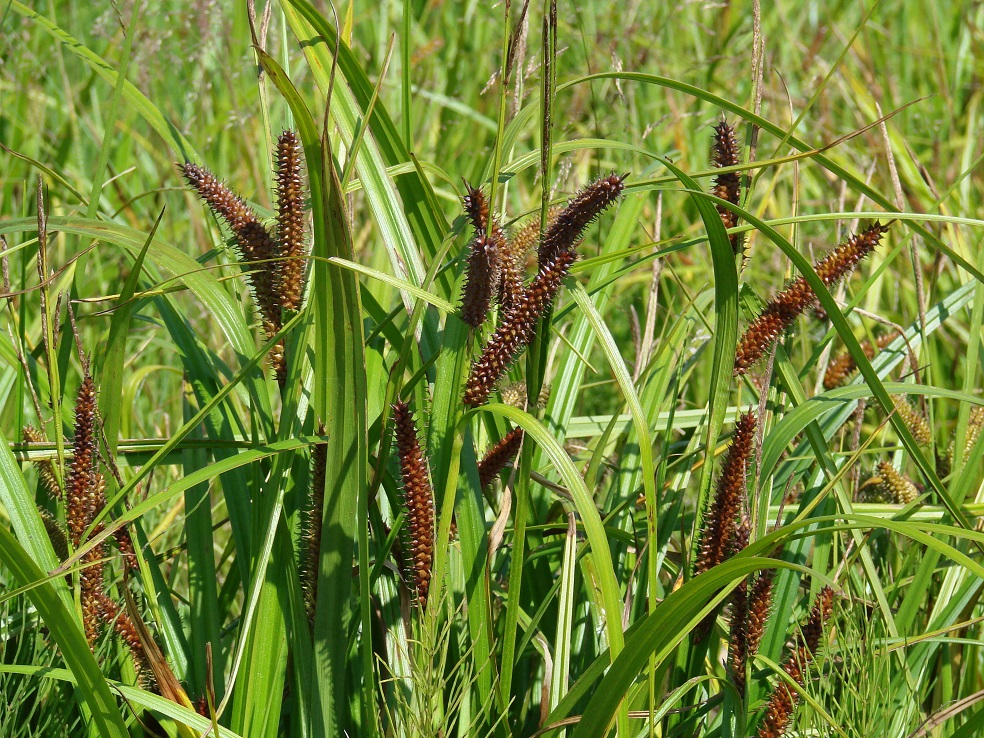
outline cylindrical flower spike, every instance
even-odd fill
[[[615,202],[623,190],[625,177],[613,174],[595,181],[573,197],[550,225],[545,234],[538,250],[538,260],[540,272],[562,252],[574,248],[585,228],[606,209]]]
[[[741,164],[741,148],[734,128],[723,119],[714,129],[712,152],[712,163],[717,168],[727,168]],[[741,172],[726,172],[716,176],[713,182],[711,193],[716,196],[735,205],[740,205]],[[734,212],[723,206],[718,206],[717,209],[725,228],[732,228],[738,225],[738,217]],[[741,236],[733,233],[730,237],[733,250],[737,255],[741,245]]]
[[[895,397],[893,398],[896,411],[903,422],[910,430],[917,443],[922,446],[929,445],[932,439],[932,432],[926,419],[921,413],[912,406],[906,398],[902,397]]]
[[[64,494],[59,484],[52,461],[48,459],[43,459],[32,462],[38,474],[39,481],[49,495],[57,499],[61,499]],[[23,428],[23,440],[27,443],[44,443],[44,438],[40,431],[29,425]]]
[[[826,390],[833,389],[844,384],[857,368],[854,358],[849,352],[845,351],[839,355],[829,364],[824,376],[823,384]],[[877,338],[874,345],[868,341],[861,342],[861,349],[869,360],[875,355],[876,350],[882,350],[898,336],[898,332],[890,332]]]
[[[751,322],[739,342],[736,354],[734,373],[737,377],[742,375],[765,354],[767,349],[786,331],[805,310],[817,303],[817,297],[802,276],[795,279],[768,303],[761,314]],[[873,251],[888,228],[877,222],[866,230],[851,237],[813,267],[825,286],[831,286],[851,272],[862,259]]]
[[[497,289],[500,275],[499,263],[500,257],[498,246],[495,241],[484,233],[480,233],[471,241],[467,265],[466,281],[462,297],[461,318],[465,323],[473,328],[478,328],[484,323],[488,315],[493,295]]]
[[[317,594],[317,588],[326,479],[327,451],[328,447],[326,443],[318,443],[313,446],[311,465],[311,488],[310,497],[304,509],[302,519],[301,545],[299,568],[299,577],[309,622],[313,627]],[[325,429],[323,425],[319,429],[319,434],[325,434]]]
[[[562,251],[543,267],[515,305],[507,312],[502,321],[484,347],[481,356],[473,365],[466,386],[463,401],[468,407],[476,407],[485,403],[495,386],[518,355],[531,341],[539,318],[553,299],[576,256],[574,251]]]
[[[499,474],[515,457],[519,450],[523,437],[523,428],[517,427],[505,435],[483,458],[478,465],[481,489],[488,487]]]
[[[405,524],[408,535],[408,547],[409,565],[414,578],[418,604],[422,609],[426,607],[431,578],[435,533],[435,520],[434,499],[426,463],[421,449],[413,416],[407,404],[400,401],[392,406],[396,444],[407,515]]]
[[[829,587],[824,587],[818,595],[807,621],[795,641],[793,650],[783,667],[787,675],[796,683],[801,686],[805,683],[805,670],[812,661],[818,649],[824,626],[832,612],[833,590]],[[788,725],[798,701],[798,693],[794,691],[784,682],[780,682],[773,691],[767,704],[758,733],[758,738],[780,738]]]
[[[278,289],[281,306],[285,309],[296,310],[300,308],[304,292],[305,259],[304,196],[302,177],[300,140],[294,131],[284,130],[278,140],[276,158],[277,230],[277,243],[280,254],[284,258],[279,267],[279,282]]]

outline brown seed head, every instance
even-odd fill
[[[418,604],[422,609],[426,607],[431,577],[435,532],[434,499],[426,463],[418,440],[417,431],[412,413],[405,403],[399,402],[393,405],[393,415],[396,443],[407,514],[408,546],[409,564],[414,577]]]
[[[465,323],[473,328],[479,328],[487,318],[493,295],[497,289],[500,276],[500,255],[497,242],[483,233],[479,233],[471,242],[468,259],[466,281],[462,297],[461,318]]]
[[[97,458],[97,442],[95,433],[96,395],[94,383],[91,377],[86,375],[78,390],[75,411],[75,437],[73,443],[73,458],[66,482],[67,489],[66,502],[66,518],[73,546],[77,549],[82,542],[82,536],[98,512],[97,507],[101,494],[98,489]]]
[[[570,267],[576,258],[576,253],[572,251],[562,251],[552,260],[546,263],[515,305],[504,315],[500,324],[485,345],[480,357],[473,365],[466,386],[463,401],[468,407],[476,407],[485,403],[489,395],[513,361],[532,339],[538,320],[553,299]]]
[[[38,474],[39,481],[47,493],[54,498],[59,499],[63,498],[63,492],[58,482],[53,463],[50,459],[42,459],[32,462]],[[32,426],[28,425],[23,428],[23,439],[25,443],[43,443],[45,440],[41,432]]]
[[[738,517],[745,494],[747,467],[754,443],[756,416],[750,411],[738,418],[734,435],[723,464],[714,499],[705,517],[704,526],[701,533],[699,550],[695,565],[695,574],[702,573],[722,562],[731,548]]]
[[[857,368],[855,360],[849,352],[845,351],[829,364],[824,377],[824,387],[829,390],[844,384]],[[891,332],[878,337],[874,345],[869,341],[861,342],[861,349],[869,360],[874,356],[877,350],[882,350],[898,336],[898,332]]]
[[[305,253],[304,198],[301,163],[301,145],[297,133],[285,129],[278,140],[276,158],[277,230],[277,238],[280,254],[284,259],[280,265],[279,296],[283,309],[296,310],[300,308],[304,294]]]
[[[505,435],[484,457],[479,463],[478,467],[481,487],[486,488],[515,457],[519,450],[523,437],[523,432],[522,428],[517,427]]]
[[[740,340],[737,348],[734,372],[735,376],[741,376],[764,355],[766,351],[795,321],[806,309],[816,304],[816,296],[803,277],[798,277],[768,303],[761,314],[751,322]],[[873,251],[888,228],[877,222],[865,231],[851,237],[844,243],[814,265],[815,271],[826,286],[832,286],[853,270],[860,260]]]
[[[317,589],[326,476],[327,454],[327,443],[314,444],[312,452],[311,471],[311,490],[309,500],[303,511],[301,529],[302,544],[299,566],[299,575],[309,622],[313,627],[317,594]],[[325,429],[323,425],[319,428],[319,434],[325,434]]]
[[[538,261],[541,272],[545,264],[551,263],[559,253],[574,249],[585,228],[606,209],[615,202],[623,190],[625,177],[613,174],[597,180],[582,190],[572,198],[549,227],[544,235],[538,251]]]
[[[735,167],[741,163],[741,148],[734,128],[723,120],[714,129],[712,152],[712,163],[717,168]],[[740,172],[730,172],[717,175],[713,182],[711,193],[716,196],[735,205],[740,204]],[[738,225],[738,217],[734,212],[719,205],[717,209],[725,227],[732,228]],[[741,236],[733,233],[730,237],[733,249],[737,253],[741,245]]]

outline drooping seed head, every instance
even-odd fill
[[[897,470],[889,461],[884,460],[879,462],[876,468],[876,483],[883,499],[895,504],[908,504],[919,498],[919,491],[908,477]]]
[[[518,427],[507,433],[483,458],[478,464],[480,485],[483,489],[489,486],[500,473],[515,457],[518,452],[522,442],[523,436],[523,429]]]
[[[606,209],[614,203],[624,190],[624,180],[627,175],[621,176],[612,174],[597,180],[586,187],[573,197],[550,225],[544,235],[538,251],[538,261],[541,272],[544,265],[550,263],[561,252],[574,249],[586,227]]]
[[[736,353],[734,374],[739,377],[764,356],[766,352],[806,309],[816,304],[816,295],[803,277],[798,277],[768,303],[759,316],[751,322],[739,342]],[[827,256],[815,264],[814,269],[825,286],[831,286],[851,272],[862,259],[873,251],[888,228],[877,222],[866,230],[851,237]]]
[[[574,251],[562,251],[552,260],[546,263],[517,302],[503,317],[498,327],[486,343],[478,360],[473,364],[466,386],[463,401],[468,407],[476,407],[483,404],[511,364],[532,339],[539,319],[556,294],[564,277],[577,257]]]
[[[52,497],[60,500],[63,496],[63,491],[58,481],[52,461],[48,459],[41,459],[32,462],[37,472],[39,481],[44,490]],[[29,425],[23,428],[23,439],[25,443],[43,443],[45,439],[40,431]]]

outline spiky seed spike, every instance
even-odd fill
[[[421,449],[413,416],[407,404],[400,401],[393,405],[393,415],[396,445],[407,512],[406,524],[408,532],[410,567],[414,577],[418,604],[423,610],[426,606],[431,578],[435,532],[434,500],[426,463]]]
[[[816,303],[817,297],[801,275],[794,280],[768,303],[759,316],[751,322],[739,342],[736,353],[734,372],[735,376],[741,376],[764,355],[766,351],[795,321],[805,310]],[[852,271],[861,260],[873,251],[888,228],[877,222],[866,230],[852,237],[814,265],[814,269],[821,280],[828,287],[836,283]]]
[[[625,177],[612,174],[597,180],[586,187],[571,199],[547,230],[539,247],[538,254],[538,263],[542,272],[544,265],[552,262],[558,254],[575,248],[585,228],[606,209],[614,203],[623,191]]]
[[[32,462],[37,472],[40,483],[48,494],[57,499],[62,499],[63,495],[63,491],[58,482],[53,463],[50,459],[43,459]],[[29,425],[24,427],[23,432],[23,439],[25,443],[43,443],[45,440],[41,432]]]
[[[304,292],[305,259],[304,197],[301,162],[301,145],[297,134],[291,130],[284,130],[278,139],[276,159],[277,231],[277,238],[280,254],[284,259],[280,265],[279,295],[281,306],[288,310],[300,309]]]
[[[903,397],[893,397],[895,409],[903,423],[909,428],[913,436],[919,445],[924,446],[929,445],[932,439],[932,433],[926,418],[910,404],[908,400]]]
[[[65,531],[55,518],[44,508],[38,509],[43,524],[55,554],[59,561],[64,561],[68,555],[68,542]]]
[[[311,486],[310,498],[304,509],[302,519],[302,537],[301,558],[299,565],[300,580],[309,622],[313,628],[317,595],[317,587],[326,478],[327,454],[328,447],[325,442],[314,445],[312,453]],[[322,425],[319,430],[319,434],[324,435],[326,428]]]
[[[564,277],[576,258],[576,253],[572,251],[562,251],[552,260],[546,263],[515,305],[504,315],[500,324],[485,345],[481,355],[472,366],[465,390],[463,401],[468,407],[476,407],[485,403],[495,386],[518,355],[529,343],[534,334],[537,322],[556,294]]]
[[[751,454],[755,436],[756,418],[754,412],[749,411],[741,416],[736,423],[735,432],[724,461],[713,501],[704,520],[704,526],[701,532],[699,552],[695,564],[695,574],[699,574],[721,563],[730,548],[742,502],[745,498],[747,467]]]
[[[487,200],[483,191],[479,188],[473,187],[466,183],[466,194],[463,199],[463,206],[476,234],[486,233],[488,228],[489,214],[489,208]]]
[[[262,322],[264,334],[269,338],[276,334],[282,326],[282,322],[278,289],[280,271],[276,259],[278,250],[274,239],[244,200],[218,179],[206,168],[193,163],[186,163],[178,166],[185,178],[216,215],[225,221],[235,237],[239,254],[247,271],[247,279]],[[282,385],[286,377],[282,344],[278,344],[269,354],[271,365]]]
[[[833,590],[829,587],[824,587],[818,595],[800,634],[796,640],[791,654],[783,666],[785,673],[796,683],[801,686],[805,683],[805,671],[817,653],[825,624],[832,612]],[[758,731],[758,738],[780,738],[788,725],[798,701],[798,693],[794,691],[784,682],[780,682],[771,694]]]
[[[824,387],[829,390],[844,384],[857,368],[855,360],[849,352],[845,351],[830,363],[824,377]],[[887,347],[899,334],[896,330],[877,337],[874,344],[869,341],[862,342],[861,347],[864,354],[869,360],[874,357],[875,353]]]
[[[919,497],[919,492],[911,481],[901,473],[888,461],[880,461],[876,468],[876,473],[879,480],[878,486],[886,498],[896,504],[909,504]]]
[[[714,129],[712,152],[712,163],[717,168],[727,168],[741,164],[741,148],[734,128],[723,120]],[[741,172],[728,172],[717,175],[713,182],[711,193],[716,196],[735,205],[740,204]],[[734,212],[722,206],[716,206],[725,228],[732,228],[738,225],[738,217]],[[730,239],[733,251],[737,254],[741,247],[741,234],[731,234]]]
[[[494,240],[483,233],[479,233],[471,242],[468,256],[466,281],[462,297],[461,318],[465,323],[473,328],[478,328],[485,322],[491,305],[492,297],[497,288],[500,275],[500,255],[498,246]]]
[[[479,463],[478,468],[481,488],[487,488],[499,474],[515,457],[519,450],[523,437],[523,432],[522,428],[517,427],[505,435],[483,458]]]
[[[73,547],[77,549],[82,542],[83,535],[95,516],[98,498],[96,465],[97,461],[97,442],[95,432],[96,395],[94,383],[91,376],[85,375],[77,393],[75,412],[75,437],[73,443],[73,458],[66,483],[67,488],[66,501],[66,519]]]
[[[745,668],[747,649],[748,583],[744,578],[732,594],[731,607],[730,637],[728,646],[729,654],[729,663],[734,683],[739,693],[743,695],[745,684]],[[739,553],[748,543],[750,532],[750,524],[747,518],[743,518],[737,528],[732,544],[732,553]]]
[[[749,599],[747,628],[745,638],[748,658],[753,657],[757,652],[771,611],[773,582],[775,575],[776,569],[765,569],[757,576],[749,594]]]
[[[100,599],[100,614],[105,624],[111,625],[119,637],[127,647],[134,659],[134,664],[138,677],[144,680],[146,674],[152,676],[152,672],[148,667],[146,653],[142,643],[136,626],[127,613],[123,610],[111,599],[104,593]]]
[[[113,536],[118,549],[123,556],[126,566],[133,572],[138,571],[138,562],[136,556],[133,542],[128,528],[124,526],[114,531]]]

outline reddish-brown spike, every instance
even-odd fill
[[[302,543],[299,570],[301,586],[305,602],[305,608],[312,628],[314,622],[319,564],[327,463],[327,443],[319,443],[314,446],[312,451],[311,488],[310,499],[303,512],[301,537]],[[323,425],[319,428],[319,434],[324,435],[326,431]]]
[[[480,188],[473,187],[465,183],[466,187],[466,194],[463,199],[463,206],[476,234],[487,233],[489,218],[489,206],[484,193]]]
[[[562,251],[542,268],[518,301],[504,316],[500,324],[483,348],[482,354],[472,366],[465,390],[463,401],[468,407],[476,407],[485,403],[489,395],[513,361],[532,339],[538,320],[553,299],[570,267],[576,258],[576,253],[572,251]]]
[[[113,536],[118,549],[123,556],[126,566],[133,572],[138,571],[138,562],[136,556],[133,542],[128,528],[124,526],[114,531]]]
[[[277,232],[277,240],[282,261],[279,270],[279,296],[281,305],[285,310],[299,310],[303,299],[305,266],[304,192],[302,178],[301,145],[297,134],[290,130],[284,130],[278,140],[276,158]]]
[[[500,473],[515,457],[519,450],[523,437],[523,429],[518,427],[505,435],[484,457],[479,463],[478,467],[480,480],[480,484],[483,489],[489,486]]]
[[[465,323],[473,328],[478,328],[486,321],[493,296],[497,289],[500,276],[500,254],[497,242],[482,232],[471,241],[467,265],[466,281],[462,297],[461,318]]]
[[[248,269],[247,277],[263,326],[264,334],[270,339],[282,326],[282,322],[278,289],[280,271],[276,260],[278,248],[274,239],[244,200],[218,179],[207,168],[191,163],[186,163],[178,166],[188,182],[218,217],[225,221],[234,235],[244,268]],[[270,351],[270,363],[282,385],[286,377],[282,344]]]
[[[791,654],[783,665],[784,671],[797,684],[801,686],[805,683],[805,671],[817,653],[825,624],[832,612],[833,590],[829,587],[824,587],[819,593],[808,618],[796,640]],[[785,682],[780,682],[769,698],[758,733],[758,738],[780,738],[788,725],[798,701],[798,693],[792,690]]]
[[[772,601],[772,589],[776,569],[766,569],[757,576],[749,594],[748,615],[745,638],[746,646],[746,656],[751,659],[757,652],[771,611]]]
[[[47,493],[51,496],[57,499],[62,499],[63,495],[63,491],[58,481],[52,461],[48,459],[43,459],[32,462],[38,474],[39,481]],[[45,440],[41,432],[36,429],[32,426],[28,425],[23,428],[23,439],[25,443],[43,443]]]
[[[735,167],[741,163],[741,148],[734,128],[723,120],[714,129],[712,153],[712,163],[717,168]],[[713,182],[711,193],[716,196],[735,205],[740,205],[741,172],[728,172],[717,175]],[[723,206],[716,206],[725,228],[732,228],[738,225],[738,217],[734,212]],[[741,234],[732,234],[730,238],[733,250],[736,254],[741,246]]]
[[[408,532],[409,565],[414,577],[418,604],[422,609],[426,607],[431,577],[435,532],[435,517],[433,493],[425,460],[421,449],[413,416],[407,404],[400,401],[393,405],[393,417],[395,429],[395,438],[407,513],[405,526]]]
[[[745,498],[747,468],[754,442],[756,419],[754,412],[749,411],[740,417],[736,423],[735,432],[724,461],[713,501],[706,515],[700,539],[700,545],[695,565],[695,575],[706,571],[722,562],[730,548],[742,502]]]
[[[39,513],[44,526],[55,554],[59,561],[64,561],[68,555],[68,540],[65,531],[54,517],[45,509],[39,507]]]
[[[744,578],[732,594],[731,605],[730,637],[728,646],[730,667],[734,683],[739,693],[743,695],[745,683],[745,668],[747,649],[746,637],[747,629],[748,599],[748,581]],[[750,534],[750,524],[748,518],[743,518],[737,528],[732,543],[732,553],[738,553],[747,546]]]
[[[768,303],[761,314],[751,322],[739,342],[737,349],[734,370],[736,376],[742,375],[764,355],[766,351],[795,321],[805,310],[816,303],[816,296],[803,277],[798,277]],[[888,228],[877,222],[865,231],[851,237],[814,266],[815,271],[826,286],[833,285],[853,270],[860,260],[873,251]]]
[[[78,548],[82,542],[82,536],[95,517],[98,498],[97,489],[97,443],[95,431],[96,421],[96,397],[95,386],[91,376],[86,375],[78,390],[75,411],[75,437],[73,443],[73,458],[66,483],[67,488],[66,501],[66,519],[73,547]]]
[[[575,248],[585,228],[606,209],[615,202],[623,191],[625,177],[612,174],[597,180],[586,187],[571,199],[547,230],[539,247],[538,254],[538,262],[541,272],[545,265],[553,262],[558,254]]]

